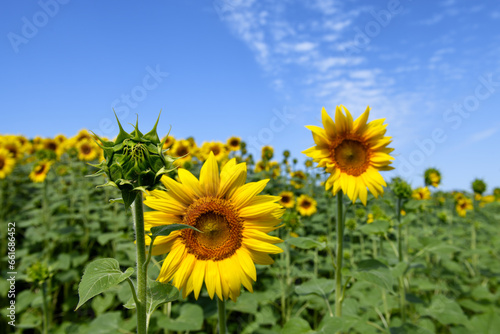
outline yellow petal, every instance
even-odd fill
[[[209,196],[216,197],[219,189],[220,181],[219,171],[217,161],[212,151],[211,153],[210,151],[208,159],[205,162],[201,169],[200,174],[200,183],[201,187],[205,194],[205,195]]]
[[[332,119],[327,113],[325,108],[323,106],[322,111],[322,121],[327,137],[331,138],[335,138],[337,135],[335,124]]]
[[[241,241],[246,247],[259,252],[263,252],[272,254],[276,254],[284,251],[280,248],[272,244],[258,240],[254,239],[245,238]]]
[[[242,248],[239,248],[236,252],[237,257],[243,271],[251,278],[255,281],[257,280],[256,268],[248,252]]]
[[[189,206],[193,201],[192,197],[193,193],[186,187],[180,183],[168,177],[164,176],[161,179],[161,181],[167,189],[169,193],[169,195],[177,201],[187,206]]]
[[[248,204],[252,199],[264,189],[269,180],[270,179],[266,179],[256,182],[248,183],[242,186],[235,191],[232,197],[233,203],[236,209],[242,208]]]
[[[179,170],[178,168],[178,173],[179,179],[183,185],[190,190],[195,198],[198,198],[203,197],[203,193],[198,180],[192,173],[185,169],[181,168]]]

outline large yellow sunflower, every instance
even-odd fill
[[[379,172],[393,169],[390,165],[394,159],[389,155],[394,149],[386,147],[391,143],[391,137],[384,136],[386,132],[386,125],[382,119],[367,122],[370,110],[369,106],[359,118],[354,121],[349,111],[343,106],[337,106],[335,116],[335,123],[323,107],[322,112],[322,121],[324,128],[316,126],[306,126],[312,133],[316,145],[304,151],[304,153],[318,163],[318,167],[325,167],[326,172],[331,174],[325,184],[326,191],[331,188],[334,195],[341,189],[353,202],[359,197],[365,206],[367,199],[367,187],[376,198],[383,193],[383,187],[387,185]]]
[[[199,229],[203,234],[190,229],[172,232],[169,236],[156,238],[152,253],[156,255],[169,253],[163,263],[158,279],[161,283],[173,280],[173,285],[183,292],[184,298],[192,292],[198,298],[204,281],[211,299],[216,294],[222,301],[230,298],[235,301],[240,294],[241,285],[252,291],[252,284],[256,279],[256,271],[254,263],[264,265],[273,263],[273,259],[268,255],[282,252],[281,248],[273,245],[283,240],[266,234],[276,229],[284,210],[277,202],[281,197],[265,195],[257,196],[265,187],[268,180],[245,184],[247,172],[245,163],[236,164],[236,158],[227,162],[220,173],[214,153],[210,153],[200,172],[199,180],[188,171],[182,168],[178,170],[179,182],[165,176],[161,180],[169,192],[156,190],[149,193],[143,202],[149,207],[158,211],[145,212],[145,228],[148,232],[151,227],[179,223],[188,224]],[[150,244],[148,236],[145,243]]]
[[[4,179],[7,175],[11,173],[14,168],[16,162],[15,158],[12,157],[10,152],[6,149],[0,147],[0,179]]]

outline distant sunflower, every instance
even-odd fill
[[[102,149],[92,140],[86,139],[82,139],[76,143],[76,147],[78,152],[78,158],[83,161],[91,161],[97,159],[100,155],[100,153]]]
[[[165,150],[169,148],[174,144],[176,140],[173,136],[169,135],[168,135],[166,139],[164,138],[162,139],[165,139],[164,146],[163,144],[163,149]]]
[[[422,187],[414,190],[412,194],[412,197],[417,200],[426,200],[431,198],[431,194],[428,188],[429,187]]]
[[[284,191],[279,194],[279,195],[281,198],[279,202],[283,207],[288,208],[293,208],[295,205],[295,201],[293,192],[288,191]]]
[[[331,188],[334,195],[341,189],[353,202],[359,197],[365,206],[367,201],[367,187],[376,198],[383,193],[383,187],[386,183],[379,172],[393,169],[390,165],[394,159],[389,155],[394,149],[386,147],[391,143],[391,137],[385,137],[386,129],[383,119],[367,122],[370,110],[369,106],[359,118],[354,121],[349,111],[343,106],[337,106],[335,116],[335,123],[323,107],[322,112],[322,118],[323,128],[316,126],[306,126],[312,133],[316,145],[304,151],[304,153],[318,163],[318,167],[323,167],[330,176],[325,184],[326,191]]]
[[[30,174],[29,173],[29,177],[33,182],[38,183],[42,182],[45,180],[48,173],[52,164],[52,162],[48,160],[45,160],[38,162],[33,168]]]
[[[0,148],[0,179],[4,179],[8,175],[11,173],[15,165],[16,161],[11,155],[11,154],[8,150],[4,148]]]
[[[189,140],[181,139],[183,140],[176,140],[173,144],[170,151],[169,152],[172,156],[176,158],[175,164],[179,166],[184,166],[185,162],[190,162],[192,158],[192,153],[193,147]]]
[[[469,198],[463,197],[456,202],[456,210],[460,217],[465,217],[467,212],[473,209],[473,205],[471,200]]]
[[[204,162],[208,157],[210,153],[212,153],[216,159],[216,160],[220,162],[224,160],[228,157],[228,153],[226,148],[224,144],[221,142],[215,141],[217,142],[206,142],[202,144],[200,155],[201,153],[201,158]]]
[[[5,136],[1,137],[0,146],[8,151],[9,151],[11,157],[15,159],[16,160],[18,160],[22,158],[24,154],[23,148],[21,143],[17,138],[17,137],[10,135]]]
[[[230,137],[227,141],[227,147],[228,147],[230,151],[237,151],[241,149],[241,138],[234,136],[232,137]]]
[[[222,300],[231,299],[235,301],[240,294],[241,285],[253,292],[252,282],[257,280],[255,264],[272,264],[273,260],[268,254],[281,253],[282,249],[274,245],[283,241],[266,233],[276,229],[284,209],[277,203],[279,196],[258,195],[265,187],[268,180],[245,184],[247,172],[245,163],[236,164],[236,158],[228,161],[220,173],[214,154],[210,153],[200,172],[200,180],[184,169],[178,169],[180,183],[164,176],[161,180],[169,192],[156,190],[149,193],[143,203],[156,211],[145,212],[145,227],[147,231],[154,226],[182,223],[197,227],[203,234],[190,229],[172,232],[169,236],[157,238],[151,254],[157,255],[167,253],[157,280],[164,282],[173,281],[173,285],[182,291],[184,298],[192,292],[198,298],[204,281],[211,299],[215,294]]]
[[[441,181],[441,175],[439,171],[437,169],[433,168],[428,168],[424,173],[424,181],[427,186],[431,185],[436,188],[438,187]]]
[[[270,160],[273,158],[274,154],[274,150],[272,146],[267,145],[267,146],[262,147],[261,154],[261,156],[263,160]]]
[[[310,216],[317,212],[317,202],[312,198],[308,196],[303,194],[297,200],[297,209],[302,216]]]

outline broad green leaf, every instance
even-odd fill
[[[300,295],[305,295],[313,293],[326,298],[335,288],[335,281],[331,279],[321,278],[315,278],[300,285],[295,287],[296,293]]]
[[[153,227],[151,228],[151,232],[150,237],[155,238],[159,236],[167,236],[174,231],[185,229],[189,228],[201,233],[204,233],[199,230],[196,227],[185,224],[172,224],[168,225],[165,225]]]
[[[318,329],[317,334],[329,334],[336,333],[340,331],[343,332],[348,333],[350,329],[354,327],[357,323],[361,321],[360,317],[344,316],[342,318],[334,317],[330,317],[326,315],[321,322]]]
[[[76,308],[77,309],[91,298],[117,285],[132,275],[135,269],[129,267],[124,273],[120,270],[118,261],[112,258],[105,258],[96,260],[87,265],[79,286],[79,302]]]
[[[423,315],[427,315],[435,319],[444,325],[459,324],[467,325],[467,318],[463,312],[463,311],[457,302],[442,295],[435,295],[432,299],[431,305],[426,309],[424,310]]]
[[[389,229],[390,225],[389,221],[385,220],[377,220],[372,223],[363,225],[359,228],[359,230],[365,233],[381,233],[385,232]]]
[[[434,332],[429,331],[429,330],[412,324],[406,323],[401,326],[397,327],[391,327],[390,330],[390,334],[431,334]]]
[[[169,318],[163,318],[158,321],[158,327],[166,329],[173,331],[199,331],[202,327],[204,318],[203,314],[203,310],[200,306],[195,304],[186,303],[181,306],[180,312],[180,316],[175,319]]]
[[[246,293],[242,293],[240,297],[238,298],[236,303],[231,302],[226,304],[227,309],[233,311],[237,311],[237,312],[253,314],[257,313],[258,304],[259,300],[258,301],[258,296],[252,293],[248,293],[244,292]]]
[[[292,318],[285,324],[282,330],[282,334],[304,334],[315,333],[311,328],[309,323],[305,320],[301,318]]]
[[[369,260],[365,260],[358,263],[358,270],[352,274],[355,279],[366,281],[379,286],[389,291],[393,292],[393,288],[394,280],[392,273],[386,265],[379,261],[373,259]]]
[[[176,287],[172,285],[159,282],[154,280],[148,279],[147,294],[147,306],[146,310],[148,314],[148,318],[156,309],[156,308],[166,303],[177,300],[179,296],[179,292]],[[129,300],[124,306],[129,309],[133,309],[136,308],[135,300],[131,296]]]
[[[473,316],[470,321],[469,325],[467,326],[471,332],[489,334],[497,334],[500,328],[500,311],[491,307],[488,312],[478,315]]]
[[[293,237],[286,240],[286,243],[288,243],[298,248],[303,249],[308,249],[317,248],[321,250],[325,248],[326,244],[325,242],[319,242],[311,238],[303,237],[299,237],[293,238]]]

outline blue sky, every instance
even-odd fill
[[[1,51],[0,106],[3,116],[0,132],[50,137],[63,133],[71,137],[83,127],[112,138],[117,132],[112,113],[114,107],[123,123],[133,123],[138,113],[141,129],[149,130],[161,109],[160,134],[166,134],[171,126],[174,137],[194,136],[198,142],[217,140],[224,141],[232,135],[240,136],[249,143],[254,155],[262,145],[271,144],[279,152],[288,149],[302,161],[301,151],[313,145],[312,136],[304,125],[319,125],[322,106],[332,113],[336,105],[344,104],[356,118],[369,105],[372,109],[370,119],[386,118],[394,149],[396,171],[383,174],[387,178],[400,174],[416,186],[422,185],[423,171],[430,166],[440,169],[443,175],[443,189],[469,189],[474,177],[484,178],[490,189],[500,186],[500,113],[500,4],[496,1],[418,1],[414,0],[366,1],[317,0],[311,1],[262,1],[240,0],[140,2],[134,1],[95,1],[47,0],[24,2],[9,0],[0,14]]]

